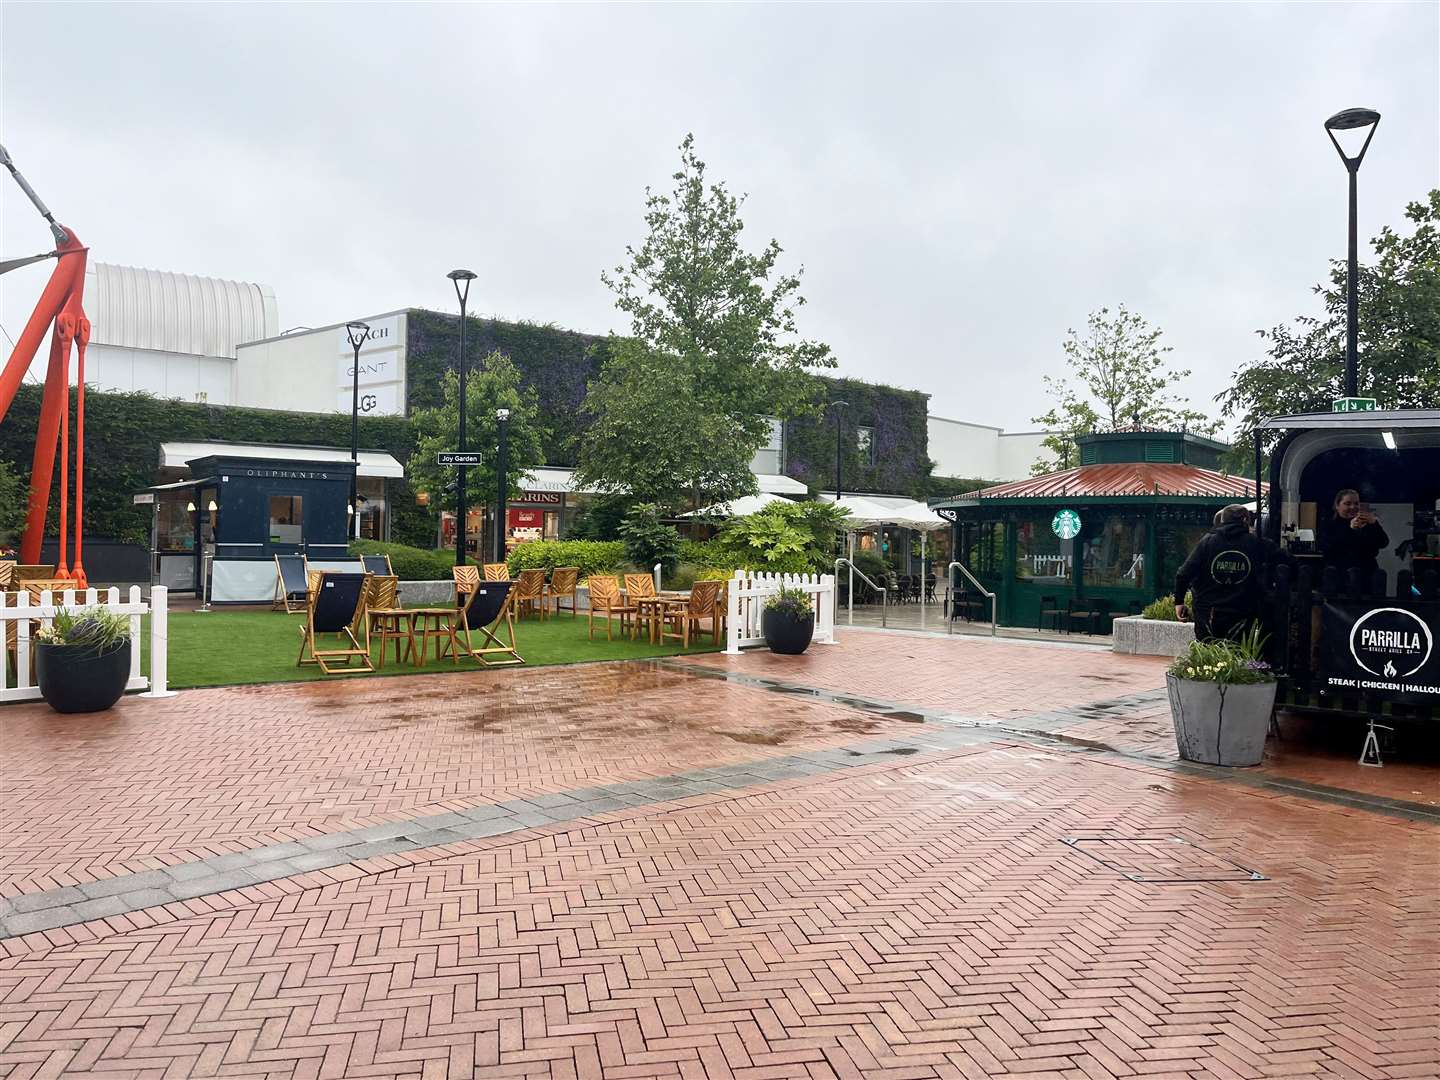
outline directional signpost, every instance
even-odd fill
[[[482,455],[474,453],[438,452],[437,457],[437,464],[441,466],[474,466],[482,464]]]
[[[1375,398],[1349,397],[1343,397],[1332,400],[1332,412],[1369,411],[1376,411],[1377,402]]]

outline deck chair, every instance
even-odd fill
[[[364,624],[368,574],[343,572],[320,572],[315,590],[308,597],[305,625],[299,627],[302,639],[297,666],[314,662],[326,674],[370,673],[374,671],[368,648],[357,638],[356,627]],[[316,636],[333,635],[339,639],[335,648],[324,648]]]
[[[578,581],[580,571],[578,567],[558,567],[553,570],[549,587],[548,600],[554,604],[554,613],[557,617],[562,609],[560,601],[565,598],[569,599],[573,618],[578,617],[577,593]]]
[[[525,663],[517,650],[513,609],[515,583],[507,581],[485,581],[466,592],[461,614],[461,626],[457,628],[457,639],[462,632],[464,636],[464,652],[485,666],[507,666]],[[482,647],[476,648],[471,634],[477,631],[482,635]],[[500,636],[508,636],[508,645]]]
[[[485,581],[510,581],[509,567],[507,563],[501,562],[499,563],[486,563],[483,567],[483,576]]]
[[[390,577],[395,576],[388,554],[369,554],[360,556],[361,566],[365,572],[381,577]]]
[[[275,555],[276,575],[275,591],[272,603],[272,610],[282,610],[288,613],[303,612],[306,608],[308,588],[307,580],[308,566],[304,555]]]
[[[538,614],[543,621],[547,613],[545,581],[545,571],[541,569],[527,569],[521,571],[513,595],[512,604],[518,617],[523,617],[527,609],[532,610]]]

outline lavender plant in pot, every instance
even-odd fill
[[[814,608],[809,595],[802,590],[782,587],[780,591],[767,599],[762,616],[762,630],[767,645],[774,654],[799,655],[806,651],[813,637],[814,625]]]
[[[1276,677],[1263,657],[1264,639],[1256,625],[1239,640],[1196,641],[1168,667],[1167,684],[1179,755],[1185,760],[1228,766],[1253,766],[1261,763],[1276,695]]]
[[[99,609],[76,614],[61,608],[48,626],[41,627],[36,636],[35,670],[37,683],[43,698],[59,713],[77,713],[101,711],[112,707],[124,692],[130,665],[130,630],[128,617]]]

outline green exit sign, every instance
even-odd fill
[[[1343,397],[1332,401],[1332,412],[1376,411],[1376,399],[1372,398],[1352,397]]]

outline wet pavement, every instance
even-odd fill
[[[1160,661],[1050,645],[841,630],[841,643],[791,659],[764,654],[188,692],[168,701],[127,700],[104,716],[64,718],[33,705],[0,709],[4,754],[0,889],[0,1076],[307,1076],[1085,1077],[1440,1076],[1440,814],[1431,759],[1366,770],[1343,757],[1344,736],[1291,729],[1260,770],[1198,769],[1175,763]]]

